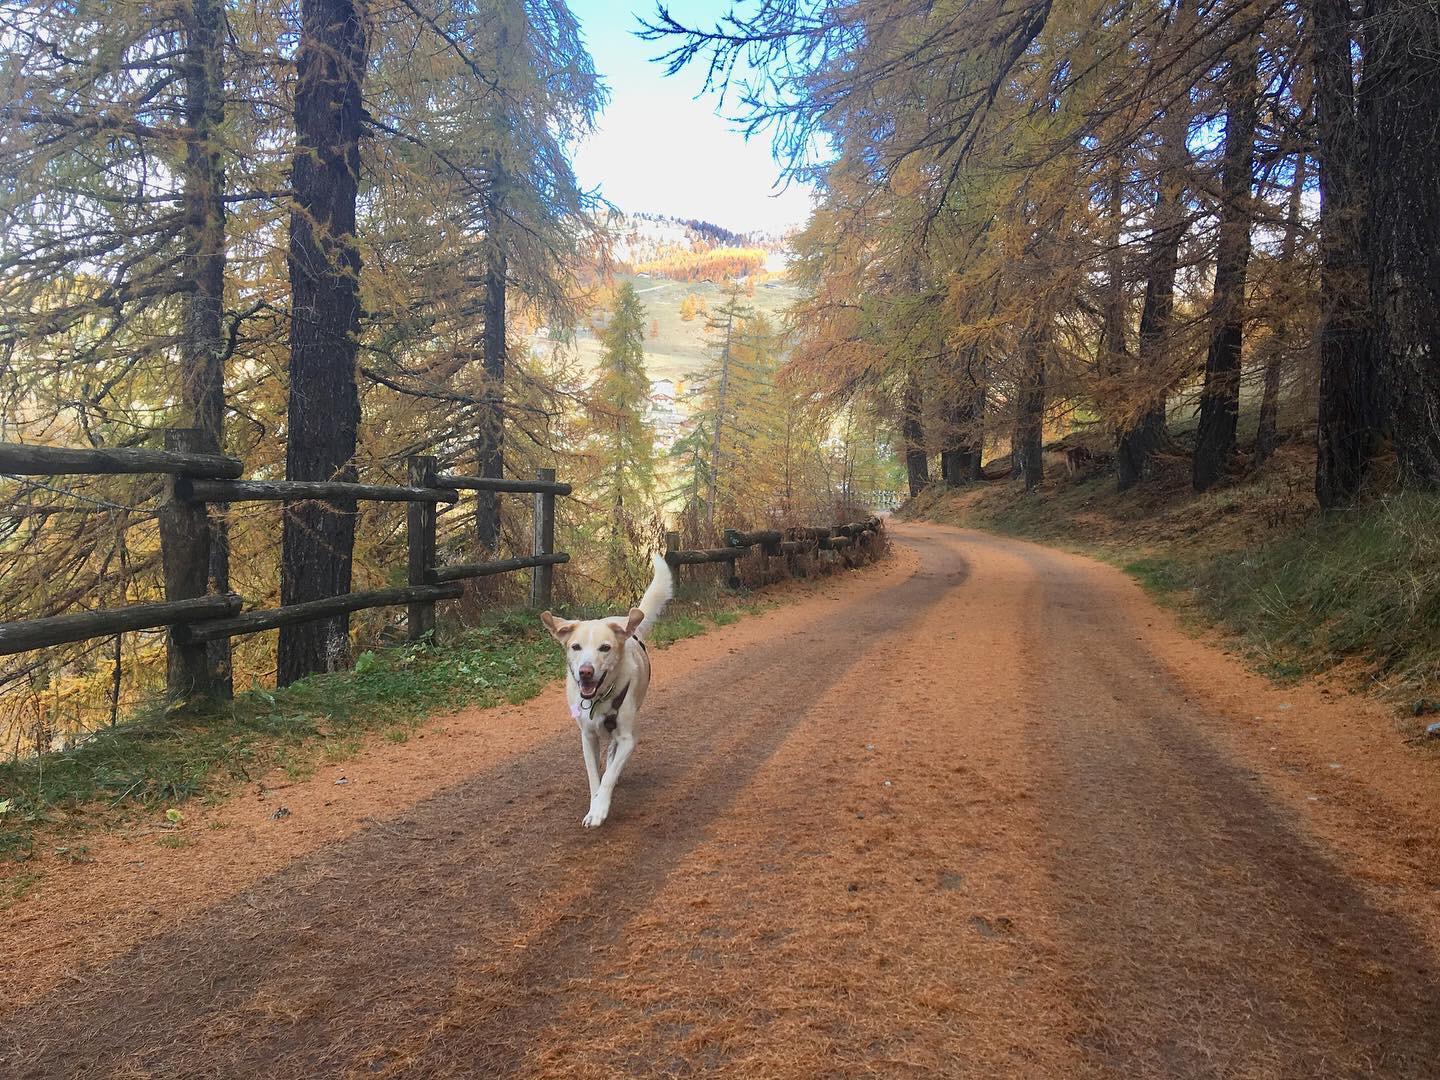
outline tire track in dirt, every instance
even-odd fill
[[[80,1001],[71,987],[62,1010],[48,997],[7,1018],[5,1052],[17,1077],[128,1072],[135,1075],[306,1076],[358,1067],[372,1073],[411,1066],[410,1034],[446,1028],[446,1009],[457,987],[502,983],[504,1000],[484,1025],[498,1044],[517,1023],[538,1024],[551,1006],[545,987],[583,966],[585,956],[639,910],[677,859],[695,843],[818,695],[864,655],[870,636],[899,631],[940,597],[928,581],[913,576],[883,592],[868,591],[825,609],[826,625],[680,673],[660,669],[641,727],[642,749],[619,791],[614,818],[596,834],[578,829],[576,792],[584,788],[576,735],[563,736],[422,803],[398,820],[375,826],[266,882],[90,975]],[[470,1030],[467,1038],[484,1045],[486,1035]]]
[[[850,1077],[1079,1076],[1084,1067],[1072,1044],[1071,988],[1046,921],[1044,868],[1013,854],[1043,832],[1025,762],[1025,727],[1012,690],[1020,681],[1011,619],[995,617],[1022,580],[992,564],[973,577],[946,572],[937,559],[921,575],[944,597],[902,635],[887,635],[823,695],[669,879],[624,939],[565,988],[566,1007],[546,1029],[527,1033],[528,1053],[516,1076],[585,1080],[623,1076]],[[933,537],[963,557],[952,533]]]
[[[1046,815],[1053,827],[1046,853],[1055,875],[1070,954],[1089,985],[1091,1023],[1081,1039],[1109,1075],[1255,1077],[1365,1076],[1431,1077],[1440,1066],[1440,992],[1432,954],[1405,920],[1377,905],[1311,835],[1298,808],[1275,802],[1261,774],[1210,737],[1215,721],[1143,644],[1150,629],[1129,616],[1110,582],[1091,564],[1036,547],[974,535],[974,550],[994,545],[1026,558],[1036,583],[1024,611],[1031,701],[1037,727],[1035,766],[1046,779]]]

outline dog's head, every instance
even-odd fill
[[[644,612],[634,607],[624,619],[617,617],[579,621],[563,621],[548,611],[542,612],[540,619],[550,633],[565,649],[569,671],[583,697],[592,698],[610,687],[608,677],[620,662],[625,647],[644,619]]]

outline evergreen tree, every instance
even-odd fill
[[[688,537],[698,539],[702,531],[702,522],[708,519],[707,500],[710,489],[710,469],[709,465],[710,433],[705,417],[693,417],[689,428],[670,448],[669,455],[672,465],[673,485],[666,493],[666,499],[685,524]]]
[[[714,531],[718,514],[743,523],[779,508],[774,504],[776,463],[770,452],[781,444],[778,401],[775,384],[777,370],[775,336],[768,322],[741,301],[742,287],[733,284],[727,289],[724,303],[706,318],[713,358],[694,379],[700,398],[695,415],[696,430],[703,428],[708,437],[704,464],[705,492],[698,509],[707,531]]]
[[[629,533],[633,533],[655,494],[654,430],[648,419],[650,383],[644,364],[644,340],[646,313],[632,285],[626,281],[616,292],[612,319],[602,332],[599,371],[593,390],[593,444],[601,466],[593,488],[594,502],[610,510],[606,533],[612,564],[625,564]]]

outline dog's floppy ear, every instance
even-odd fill
[[[611,620],[608,625],[622,642],[632,637],[645,617],[644,612],[638,608],[632,608],[629,612],[625,623]]]
[[[576,623],[561,621],[548,610],[541,612],[540,619],[553,638],[562,642],[568,635],[574,631]]]
[[[624,628],[624,633],[627,638],[633,636],[645,617],[644,611],[638,608],[633,608],[629,611]]]

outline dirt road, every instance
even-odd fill
[[[896,528],[896,558],[795,604],[663,651],[633,760],[603,829],[580,829],[586,802],[579,746],[556,689],[526,706],[453,718],[403,747],[379,746],[294,788],[235,800],[213,812],[183,852],[116,842],[93,865],[59,869],[43,895],[4,914],[8,972],[0,992],[0,1073],[6,1076],[1049,1077],[1435,1077],[1440,1071],[1440,760],[1403,744],[1374,706],[1316,688],[1275,688],[1181,631],[1118,572],[1087,560],[981,534],[913,524]]]

